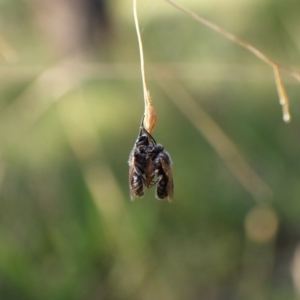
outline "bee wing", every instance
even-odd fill
[[[155,167],[151,158],[149,156],[146,161],[145,174],[146,181],[145,184],[147,187],[148,188],[152,186],[151,184],[155,175]]]
[[[135,158],[133,154],[134,150],[132,150],[130,154],[129,161],[128,160],[129,168],[129,185],[131,200],[134,200],[136,198],[133,192],[132,186],[132,182],[133,174],[135,169],[134,166],[135,162]]]
[[[162,168],[168,178],[167,190],[168,196],[168,201],[171,202],[172,202],[173,198],[174,190],[173,178],[172,169],[170,163],[168,163],[165,159],[161,159],[161,162]]]

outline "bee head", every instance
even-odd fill
[[[149,144],[149,140],[147,136],[145,135],[141,135],[143,136],[139,136],[135,143],[136,147],[144,146],[148,146]]]
[[[162,145],[158,144],[154,145],[150,145],[147,147],[147,151],[148,153],[152,153],[155,154],[160,153],[164,151],[164,147]]]

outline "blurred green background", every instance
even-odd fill
[[[36,0],[29,1],[3,0],[0,4],[0,100],[0,299],[173,299],[203,299],[207,300],[246,299],[298,299],[300,295],[300,174],[300,125],[299,84],[283,72],[283,78],[291,103],[292,123],[284,124],[272,70],[247,51],[193,20],[162,0],[138,1],[138,12],[143,42],[148,83],[158,117],[157,125],[153,134],[156,140],[163,144],[172,157],[175,189],[173,204],[154,199],[154,188],[147,190],[144,198],[131,202],[128,184],[128,157],[138,133],[138,129],[144,108],[137,39],[133,21],[131,1],[111,0],[104,5],[102,1]],[[300,62],[300,2],[292,0],[205,1],[189,0],[181,3],[255,46],[275,60],[296,70]]]

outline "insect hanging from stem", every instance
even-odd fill
[[[144,128],[144,115],[141,122],[141,123],[138,137],[130,154],[128,164],[129,162],[129,183],[131,198],[133,200],[138,197],[143,197],[144,193],[144,186],[148,189],[156,185],[156,197],[159,199],[163,199],[168,198],[169,202],[171,202],[173,198],[174,187],[172,169],[172,162],[169,155],[161,144],[157,144],[153,136]]]

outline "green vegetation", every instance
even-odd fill
[[[0,2],[0,37],[10,45],[11,50],[0,44],[0,52],[9,55],[0,57],[0,264],[0,299],[61,299],[166,300],[199,299],[212,300],[235,299],[266,299],[283,300],[296,298],[300,285],[295,274],[299,269],[299,254],[300,178],[299,105],[300,85],[288,76],[282,76],[291,102],[292,123],[283,122],[272,70],[248,52],[194,21],[161,0],[150,1],[145,7],[138,2],[148,83],[158,117],[153,136],[170,154],[173,161],[175,192],[173,204],[156,200],[154,188],[147,190],[144,198],[131,202],[128,185],[128,157],[138,133],[138,127],[144,110],[137,41],[130,6],[124,12],[125,1],[110,1],[112,26],[107,39],[99,33],[100,41],[87,48],[81,58],[65,54],[45,32],[35,2],[8,0]],[[295,68],[299,63],[299,1],[281,1],[225,2],[214,0],[197,6],[197,1],[186,2],[194,10],[252,44],[277,61]],[[234,156],[227,163],[217,153],[207,138],[190,121],[162,87],[165,82],[170,87],[183,86],[188,93],[224,132],[264,185],[270,187],[271,193],[245,190],[240,175],[234,175],[229,167],[235,164],[250,186],[260,189],[262,184],[255,185]],[[223,140],[219,139],[220,148],[224,147]]]

